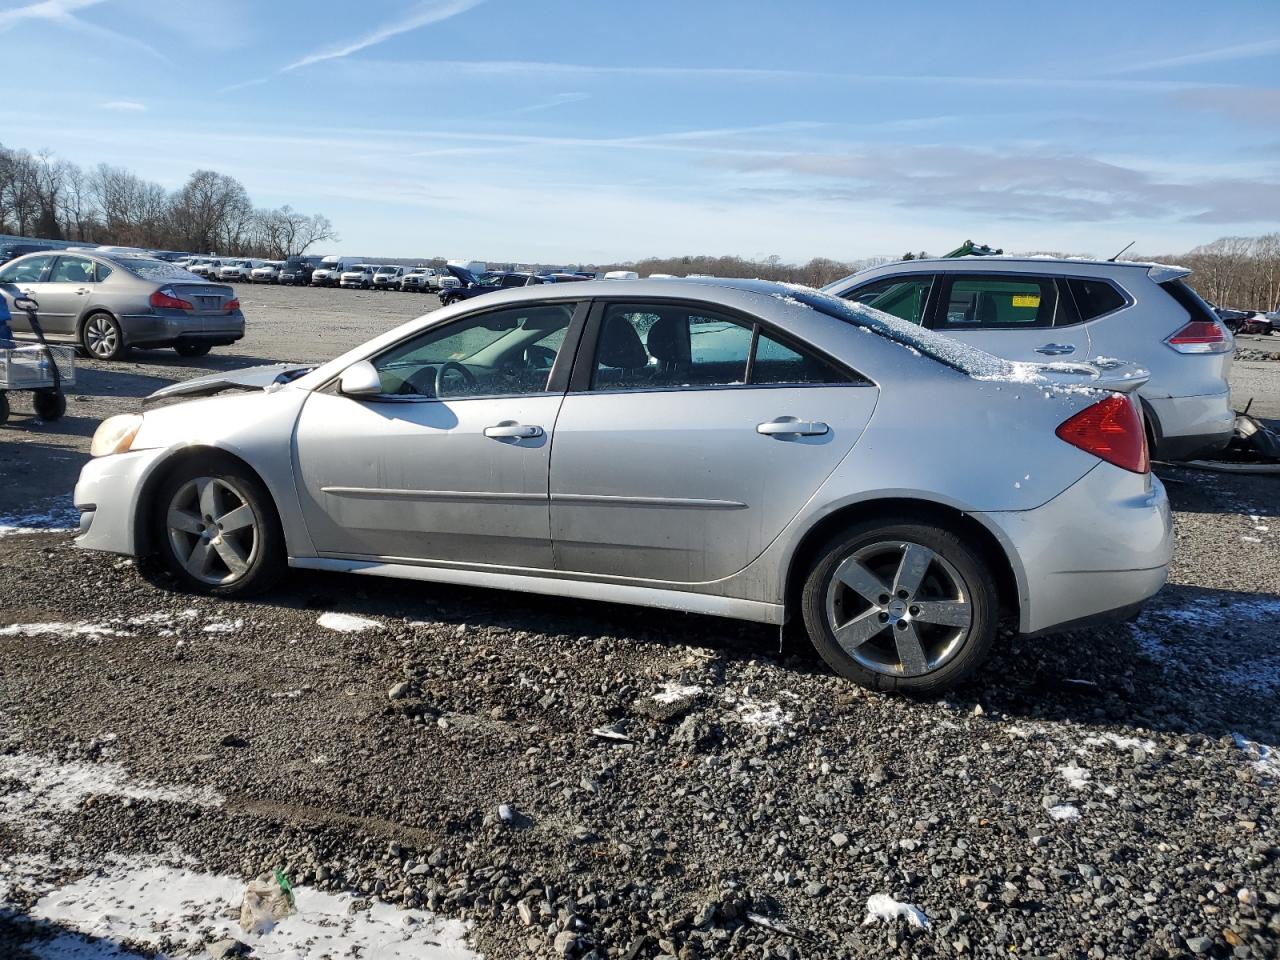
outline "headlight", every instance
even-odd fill
[[[125,452],[129,450],[134,439],[143,422],[143,415],[133,414],[111,416],[100,424],[93,437],[90,450],[91,456],[96,457],[108,456]]]

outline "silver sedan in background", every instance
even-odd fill
[[[870,687],[932,694],[958,683],[986,660],[1002,617],[1029,634],[1130,614],[1165,583],[1172,525],[1163,486],[1151,475],[1140,411],[1129,392],[1145,378],[1122,364],[1013,364],[882,313],[816,291],[760,281],[647,280],[543,285],[487,295],[407,323],[315,369],[273,367],[186,381],[159,393],[187,401],[103,422],[75,492],[82,547],[133,555],[157,582],[215,595],[242,596],[268,588],[289,566],[621,602],[780,624],[799,616],[818,651],[838,673]]]
[[[170,263],[139,254],[52,251],[25,255],[0,267],[0,293],[8,301],[15,333],[30,333],[25,313],[13,307],[13,299],[25,296],[38,301],[40,322],[49,341],[74,343],[95,359],[116,360],[132,346],[160,347],[171,346],[181,355],[191,357],[207,354],[213,346],[230,344],[244,337],[245,319],[232,287],[209,281]]]

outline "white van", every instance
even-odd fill
[[[312,272],[311,285],[335,287],[339,285],[342,273],[364,263],[362,258],[332,255],[324,257],[318,267]]]

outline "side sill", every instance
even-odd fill
[[[327,558],[289,558],[290,567],[336,572],[345,572],[439,583],[518,591],[546,595],[625,604],[730,618],[779,625],[785,621],[784,605],[751,600],[640,586],[409,564]]]

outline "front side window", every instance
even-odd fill
[[[846,299],[884,312],[918,325],[923,323],[931,290],[935,279],[931,274],[906,277],[887,278],[872,282],[844,295]]]
[[[94,282],[94,263],[86,258],[71,256],[63,256],[58,259],[48,281],[58,283],[70,283],[85,284]]]
[[[574,311],[571,304],[536,304],[488,312],[459,320],[426,331],[386,351],[372,362],[378,371],[384,395],[434,399],[519,395],[545,392],[553,363],[564,341]]]
[[[0,272],[0,283],[31,283],[39,281],[47,265],[55,258],[51,254],[40,256],[30,256],[6,265]]]
[[[863,382],[818,358],[784,344],[764,333],[757,324],[686,305],[658,304],[610,304],[604,309],[600,323],[592,388],[596,390],[653,390],[757,385]]]
[[[951,277],[938,327],[948,329],[1001,329],[1054,326],[1059,304],[1056,285],[1052,278],[983,276]]]

